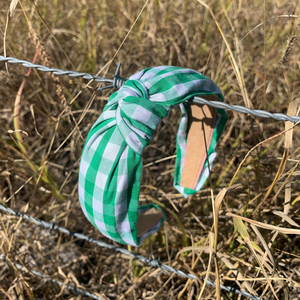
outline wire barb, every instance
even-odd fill
[[[116,70],[115,75],[113,77],[112,85],[101,87],[97,90],[102,91],[109,88],[116,88],[118,89],[122,87],[120,86],[123,86],[127,80],[128,79],[119,76],[119,72],[121,67],[121,62],[119,62],[119,63]]]
[[[54,230],[56,220],[56,216],[55,214],[54,219],[51,229],[50,227],[50,231],[49,231],[51,235],[53,228]]]
[[[75,233],[67,229],[52,223],[36,219],[25,214],[21,214],[20,212],[16,212],[9,208],[7,208],[0,204],[0,211],[3,211],[24,219],[41,226],[47,229],[52,229],[66,234],[82,240],[98,245],[98,246],[107,248],[111,250],[116,251],[148,264],[149,266],[153,267],[158,268],[165,273],[165,271],[169,272],[174,273],[179,276],[184,277],[195,280],[198,278],[195,275],[186,273],[180,270],[177,270],[168,265],[164,264],[160,262],[160,258],[157,260],[153,258],[153,253],[151,253],[148,259],[143,256],[138,254],[132,253],[126,249],[122,248],[106,243],[102,241],[91,238],[79,233]],[[249,294],[248,292],[239,290],[228,286],[220,285],[220,288],[229,292],[236,293],[254,300],[262,300],[264,299],[254,295]],[[215,287],[217,283],[207,280],[207,284]],[[204,278],[200,277],[200,278],[204,283]],[[97,299],[96,297],[92,299]]]

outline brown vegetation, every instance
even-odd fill
[[[33,61],[57,68],[97,74],[111,78],[119,61],[123,62],[121,72],[125,78],[144,68],[161,65],[171,65],[198,70],[214,80],[222,90],[226,102],[276,112],[298,114],[300,90],[299,26],[300,4],[298,0],[285,1],[175,0],[116,0],[14,1],[17,5],[9,14],[10,0],[0,0],[0,54]],[[231,286],[271,299],[300,299],[300,237],[295,229],[300,226],[299,168],[300,142],[298,125],[291,129],[291,124],[229,112],[229,120],[218,148],[218,156],[212,170],[211,179],[201,191],[188,199],[183,199],[172,186],[175,149],[175,139],[180,113],[176,108],[159,125],[154,139],[143,155],[144,166],[140,201],[147,202],[157,200],[176,214],[177,219],[170,212],[162,230],[131,251],[147,256],[153,251],[154,256],[176,268]],[[59,225],[110,243],[84,217],[77,198],[77,181],[80,156],[88,131],[99,115],[112,91],[96,92],[97,84],[63,76],[58,78],[48,73],[27,69],[22,66],[0,63],[0,204],[42,220],[55,221]],[[223,292],[203,284],[156,270],[116,253],[53,231],[49,231],[5,213],[0,213],[0,254],[5,255],[7,262],[0,262],[0,299],[86,299],[29,272],[23,272],[13,267],[16,263],[44,273],[59,281],[72,285],[80,285],[90,292],[99,294],[105,299],[198,299],[201,291],[203,299],[241,299],[236,295]],[[235,189],[224,191],[233,184],[241,184]],[[217,200],[213,211],[212,196]],[[215,246],[211,230],[215,231]],[[186,235],[188,246],[183,243]]]

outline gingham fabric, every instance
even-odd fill
[[[137,225],[138,215],[154,207],[159,210],[157,206],[150,204],[138,207],[142,168],[142,161],[141,156],[144,148],[149,144],[155,130],[162,118],[166,117],[171,108],[179,104],[182,112],[177,138],[177,155],[175,167],[174,185],[181,194],[187,196],[199,191],[205,182],[209,173],[207,161],[204,166],[195,190],[182,187],[180,183],[187,142],[188,126],[188,100],[197,95],[216,95],[219,100],[224,101],[220,90],[216,84],[201,74],[193,70],[167,66],[162,66],[146,69],[132,76],[119,91],[111,95],[101,115],[93,126],[88,135],[82,154],[79,173],[79,198],[84,214],[88,219],[101,233],[119,243],[130,244],[134,246],[139,246],[145,238],[157,231],[163,222],[165,217],[147,232],[137,237]],[[208,159],[210,168],[216,155],[215,148],[227,120],[227,113],[223,110],[217,108],[217,117],[216,124],[208,151]]]

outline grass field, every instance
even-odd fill
[[[297,39],[300,34],[300,1],[266,0],[262,1],[222,0],[145,0],[77,0],[53,1],[22,0],[10,11],[11,0],[0,0],[0,54],[30,61],[55,68],[91,73],[112,78],[118,63],[122,62],[121,76],[127,77],[147,67],[169,65],[195,69],[212,79],[221,89],[226,103],[287,114],[289,107],[293,115],[298,114],[300,95],[300,44]],[[185,200],[173,187],[173,175],[176,151],[175,139],[181,113],[177,107],[158,126],[155,137],[143,154],[144,165],[140,198],[141,203],[157,201],[167,208],[167,219],[159,232],[144,241],[141,247],[129,250],[148,257],[151,252],[163,262],[183,271],[252,293],[267,299],[300,299],[300,191],[299,178],[300,136],[299,125],[285,132],[291,125],[269,119],[257,118],[228,111],[229,119],[218,147],[218,155],[212,170],[211,179],[199,193]],[[111,91],[97,92],[98,83],[63,76],[59,77],[17,65],[0,63],[0,204],[42,220],[50,221],[69,229],[109,243],[85,218],[80,207],[77,190],[79,161],[87,133],[102,111]],[[90,299],[70,292],[65,288],[31,273],[18,270],[13,266],[18,263],[30,270],[36,270],[66,284],[81,287],[106,299],[246,299],[208,286],[203,286],[203,282],[163,273],[122,255],[53,231],[46,230],[6,213],[0,213],[0,254],[5,256],[6,262],[0,261],[0,299]],[[219,192],[237,183],[238,189],[229,190],[221,205],[218,218],[214,215],[213,204]],[[213,229],[218,241],[214,244],[210,233]]]

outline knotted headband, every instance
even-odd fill
[[[88,135],[82,154],[79,173],[79,198],[84,214],[88,219],[101,233],[119,243],[130,244],[134,246],[139,246],[145,238],[157,231],[165,219],[165,213],[153,204],[138,206],[142,169],[142,161],[141,157],[143,150],[150,142],[153,137],[154,131],[162,118],[166,117],[169,111],[179,104],[182,114],[176,141],[177,153],[175,164],[174,187],[186,197],[200,190],[209,175],[209,170],[216,155],[215,148],[227,120],[227,115],[224,110],[211,108],[205,105],[196,105],[189,101],[196,95],[201,96],[207,99],[224,100],[219,88],[213,81],[193,70],[167,66],[161,66],[146,69],[132,76],[119,91],[111,95],[101,115],[91,129]]]

